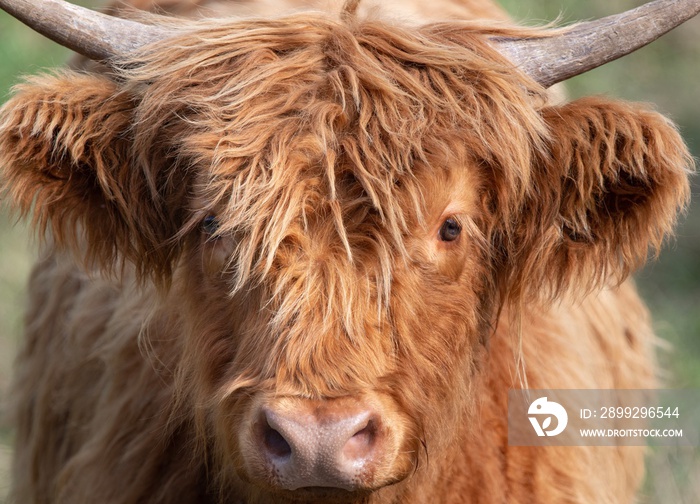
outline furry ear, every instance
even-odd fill
[[[174,239],[177,232],[177,218],[167,208],[183,208],[173,204],[172,200],[183,196],[165,180],[171,178],[141,167],[133,154],[132,115],[135,103],[131,97],[119,91],[117,84],[105,77],[67,73],[62,75],[38,77],[16,87],[14,96],[0,110],[0,184],[16,208],[26,215],[34,208],[33,224],[43,232],[50,227],[53,239],[58,245],[67,246],[90,266],[108,270],[120,269],[125,258],[136,264],[138,273],[167,277],[176,253]]]
[[[689,169],[694,164],[684,143],[673,125],[661,115],[634,104],[597,98],[587,98],[559,106],[544,108],[541,113],[550,130],[547,151],[538,155],[538,164],[533,168],[530,192],[518,216],[506,225],[502,245],[506,251],[508,298],[533,296],[543,290],[553,296],[571,286],[577,292],[583,292],[606,283],[622,281],[631,271],[645,263],[650,247],[657,254],[665,237],[672,232],[678,212],[687,204],[689,196]]]

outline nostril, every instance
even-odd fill
[[[271,427],[266,422],[263,433],[263,442],[265,447],[269,454],[279,458],[285,458],[290,456],[292,452],[292,448],[284,437],[276,430]]]
[[[383,411],[364,404],[356,398],[343,398],[321,401],[284,397],[260,406],[247,429],[241,435],[242,460],[245,465],[246,476],[255,483],[280,490],[295,491],[306,488],[304,495],[316,502],[326,502],[324,490],[316,496],[316,490],[325,489],[333,495],[340,489],[348,492],[363,491],[391,478],[384,473],[393,470],[402,438],[398,440],[391,417],[385,415]]]
[[[366,425],[353,434],[344,446],[342,452],[346,459],[351,460],[358,460],[366,458],[373,451],[377,436],[377,429],[376,424],[371,418]]]

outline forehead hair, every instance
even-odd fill
[[[396,255],[406,255],[404,242],[412,220],[421,219],[426,197],[419,181],[433,170],[479,166],[498,174],[499,186],[492,189],[503,213],[517,205],[527,188],[531,158],[546,130],[535,109],[545,101],[541,87],[519,75],[488,44],[486,36],[508,33],[480,25],[435,24],[410,29],[372,20],[335,20],[309,13],[275,20],[216,20],[192,22],[187,34],[156,47],[147,48],[122,67],[123,89],[137,101],[134,120],[135,150],[150,178],[192,175],[191,229],[207,214],[217,214],[221,232],[244,236],[236,248],[236,287],[243,285],[255,272],[263,275],[270,270],[280,245],[322,220],[333,223],[334,233],[351,263],[358,237],[370,235],[383,271],[388,272]],[[370,222],[375,232],[357,226]]]

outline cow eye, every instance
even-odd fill
[[[439,231],[439,240],[446,242],[450,242],[454,241],[459,238],[462,228],[455,218],[447,218],[443,223]]]
[[[210,215],[206,217],[202,222],[202,228],[203,232],[209,235],[214,235],[218,231],[219,227],[219,223],[216,217]]]

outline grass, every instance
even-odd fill
[[[35,253],[29,246],[28,234],[24,225],[14,223],[0,204],[0,418],[4,408],[7,387],[11,372],[11,364],[15,353],[20,332],[24,301],[24,286]],[[42,69],[60,66],[65,60],[67,52],[44,40],[5,14],[0,12],[0,102],[4,102],[12,85],[17,82],[19,75],[39,73]],[[0,421],[0,504],[4,503],[8,488],[11,453],[11,434]]]
[[[594,94],[605,94],[632,100],[652,102],[661,111],[675,120],[696,156],[700,155],[700,92],[696,84],[700,81],[700,19],[695,19],[642,50],[568,82],[567,86],[571,97]],[[662,353],[660,360],[667,371],[669,385],[675,387],[700,388],[700,203],[694,200],[687,217],[679,228],[677,239],[664,250],[659,260],[637,274],[638,284],[653,313],[657,332],[671,344],[671,350]],[[24,226],[13,226],[5,213],[0,212],[0,404],[1,408],[20,331],[24,286],[33,255]],[[67,52],[44,40],[5,14],[0,12],[0,103],[7,96],[10,87],[23,74],[35,74],[47,68],[58,67],[66,60]],[[700,455],[697,449],[671,450],[656,449],[648,459],[648,477],[642,502],[655,503],[700,503]],[[640,5],[641,0],[591,0],[584,2],[569,0],[503,0],[502,2],[516,19],[537,21],[550,20],[561,14],[563,21],[599,17]],[[5,493],[10,455],[10,433],[0,427],[0,504]],[[693,196],[700,201],[700,186],[696,178]]]
[[[8,486],[9,484],[10,476],[9,469],[10,471],[11,449],[8,444],[0,444],[0,503],[4,503],[6,499],[6,496],[9,490]]]
[[[27,233],[23,226],[11,226],[6,217],[0,221],[0,376],[0,412],[2,414],[5,394],[10,376],[11,365],[21,327],[21,315],[23,311],[23,297],[24,286],[33,255],[28,251],[27,242]],[[10,445],[11,436],[9,431],[0,424],[0,503],[4,502],[9,480],[10,456],[11,456]]]

